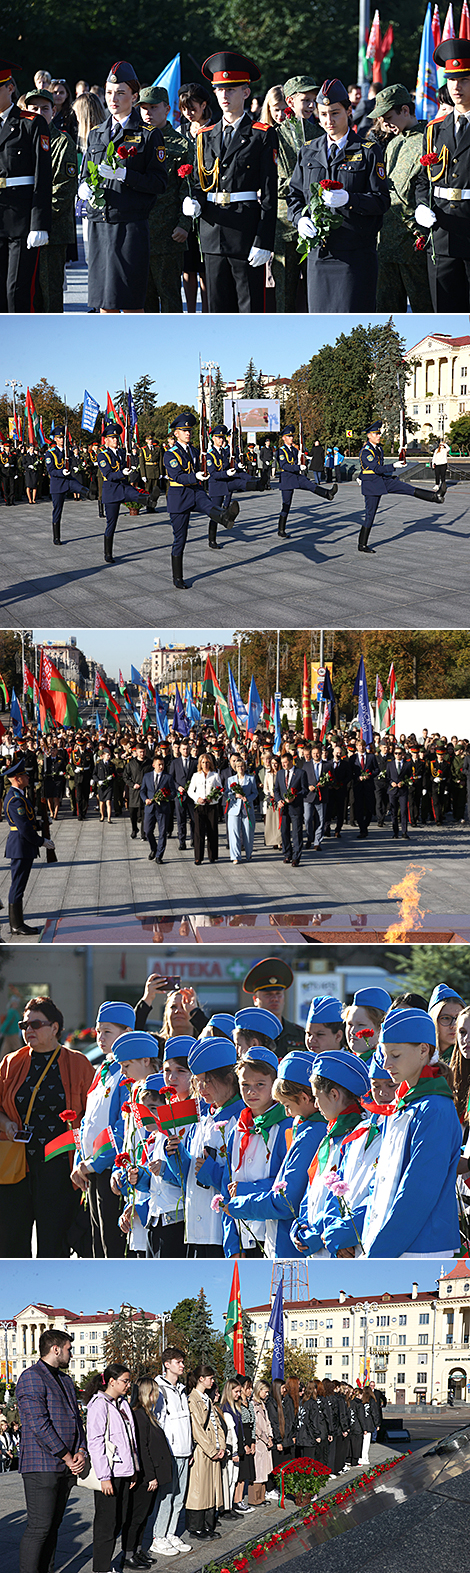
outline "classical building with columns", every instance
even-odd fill
[[[406,394],[406,416],[418,424],[417,439],[426,440],[432,434],[440,438],[447,432],[451,423],[461,415],[470,414],[470,336],[454,338],[449,335],[430,334],[404,353],[404,360],[412,367],[412,376],[408,384]]]
[[[284,1301],[284,1333],[287,1344],[312,1356],[312,1374],[343,1380],[353,1384],[364,1379],[364,1371],[386,1393],[389,1404],[445,1402],[449,1392],[461,1400],[470,1401],[470,1259],[461,1259],[445,1274],[443,1266],[435,1291],[420,1291],[415,1281],[407,1294],[382,1293],[363,1298],[340,1291],[338,1298]],[[258,1356],[265,1337],[271,1308],[270,1304],[247,1307],[251,1331],[256,1340]],[[270,1352],[273,1333],[268,1332],[265,1346]]]
[[[42,1332],[51,1326],[69,1332],[73,1341],[71,1362],[69,1368],[70,1373],[77,1383],[81,1384],[88,1373],[105,1365],[104,1352],[105,1335],[116,1316],[114,1309],[87,1314],[72,1312],[64,1308],[43,1304],[33,1304],[0,1323],[0,1374],[3,1380],[7,1376],[6,1363],[8,1357],[8,1381],[15,1383],[23,1370],[39,1358],[39,1339]],[[150,1330],[154,1331],[161,1326],[162,1317],[147,1311],[145,1315]],[[135,1320],[141,1320],[141,1312],[135,1310]]]

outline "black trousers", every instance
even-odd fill
[[[288,805],[283,808],[281,819],[281,835],[284,854],[296,860],[300,857],[302,846],[302,808],[293,810]]]
[[[21,1539],[19,1551],[19,1563],[20,1573],[48,1573],[53,1567],[59,1529],[67,1504],[68,1497],[74,1483],[74,1477],[68,1470],[64,1473],[30,1472],[23,1474],[23,1482],[27,1513],[27,1526]]]
[[[113,1481],[114,1493],[111,1497],[100,1492],[94,1492],[95,1512],[93,1526],[93,1565],[94,1573],[107,1573],[111,1567],[116,1541],[132,1512],[130,1504],[130,1477],[115,1477]]]
[[[177,796],[175,804],[179,843],[180,847],[185,847],[187,831],[189,820],[189,831],[191,844],[193,844],[194,831],[193,833],[194,811],[193,804],[186,798],[182,800]]]
[[[40,248],[27,249],[26,239],[9,239],[2,235],[0,239],[0,313],[34,313],[34,297],[40,252]]]
[[[149,1226],[147,1233],[148,1242],[147,1247],[147,1257],[159,1258],[182,1257],[186,1254],[184,1242],[184,1219],[165,1226],[160,1218],[157,1223]]]
[[[190,1534],[197,1530],[205,1529],[209,1534],[213,1534],[215,1528],[216,1516],[216,1506],[200,1510],[185,1510],[185,1526]]]
[[[470,310],[470,260],[450,257],[438,257],[434,265],[429,251],[427,257],[429,284],[434,312],[447,310],[453,312]]]
[[[204,857],[205,843],[207,838],[208,858],[210,862],[216,862],[218,855],[218,804],[206,806],[195,807],[194,824],[194,845],[195,863],[201,863]]]
[[[124,1256],[126,1240],[118,1224],[121,1208],[121,1199],[112,1192],[110,1185],[110,1176],[111,1170],[107,1169],[98,1174],[92,1174],[89,1179],[88,1194],[89,1202],[93,1258],[116,1258]]]
[[[204,258],[209,313],[232,313],[239,314],[262,313],[265,309],[265,267],[254,268],[244,259],[205,253]]]
[[[70,1246],[68,1236],[79,1208],[78,1194],[71,1185],[70,1168],[67,1155],[54,1158],[51,1162],[39,1164],[17,1184],[5,1185],[0,1188],[0,1257],[31,1257],[31,1238],[34,1221],[37,1229],[37,1256],[43,1258],[60,1258],[70,1256]]]
[[[155,1505],[157,1490],[149,1491],[147,1481],[140,1479],[129,1494],[128,1510],[123,1535],[123,1542],[127,1555],[132,1555],[140,1548],[142,1539],[148,1519]]]

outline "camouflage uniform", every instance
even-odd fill
[[[278,154],[278,209],[272,270],[276,288],[276,313],[295,312],[300,272],[299,254],[297,248],[298,233],[287,217],[287,195],[292,174],[297,162],[299,150],[303,145],[321,134],[321,129],[317,121],[300,120],[291,116],[276,127],[279,141]]]
[[[407,298],[414,312],[433,311],[428,279],[426,252],[414,249],[417,232],[414,215],[416,205],[415,186],[419,174],[423,135],[426,129],[426,122],[421,121],[388,141],[383,155],[389,184],[391,207],[385,214],[378,240],[378,277],[376,307],[377,311],[396,312],[407,310]]]
[[[76,242],[74,207],[77,190],[77,157],[75,145],[70,135],[50,125],[50,136],[52,171],[52,220],[48,245],[42,248],[39,255],[38,282],[35,304],[35,312],[54,313],[63,312],[64,271],[68,244]]]
[[[182,202],[188,186],[176,175],[180,163],[192,162],[192,152],[186,139],[167,122],[161,132],[165,143],[168,184],[164,194],[156,198],[149,215],[150,237],[150,266],[144,312],[182,312],[181,277],[183,269],[184,244],[172,240],[172,233],[176,226],[184,229],[188,235],[191,228],[191,219],[182,215]]]
[[[158,503],[160,493],[159,486],[159,448],[157,443],[152,442],[150,446],[147,441],[139,450],[139,466],[142,483],[149,494],[147,505],[147,513],[155,510]]]

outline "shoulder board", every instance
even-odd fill
[[[216,122],[209,125],[204,125],[198,128],[196,135],[199,136],[203,133],[211,130],[215,128],[221,122]]]
[[[269,129],[273,129],[268,123],[256,122],[252,122],[252,129],[255,130],[259,129],[264,131]]]
[[[25,109],[20,111],[20,118],[26,120],[34,121],[38,118],[35,113],[34,113]]]

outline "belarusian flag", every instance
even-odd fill
[[[33,705],[40,705],[40,693],[38,681],[35,676],[25,664],[24,669],[24,698],[30,700]]]
[[[157,1114],[158,1128],[168,1133],[193,1124],[198,1121],[198,1109],[196,1101],[192,1099],[180,1100],[174,1099],[168,1109],[160,1109]]]
[[[326,734],[331,731],[331,707],[329,702],[327,702],[325,709],[323,721],[321,729],[320,740],[322,742]]]
[[[114,715],[116,721],[121,712],[121,708],[112,695],[105,682],[97,669],[95,684],[94,696],[98,697],[100,692],[103,692],[105,696],[106,710],[109,716]]]
[[[207,657],[204,676],[203,687],[203,698],[209,699],[212,698],[217,705],[224,726],[228,736],[230,736],[234,730],[234,723],[230,711],[219,684],[213,667],[209,657]]]
[[[5,707],[9,706],[10,702],[10,698],[5,682],[3,678],[0,673],[0,688],[3,693],[4,698],[5,702]]]
[[[55,1157],[71,1151],[74,1152],[77,1146],[74,1136],[73,1131],[67,1130],[46,1144],[44,1150],[44,1158],[46,1163]]]
[[[113,1134],[112,1128],[108,1126],[94,1139],[93,1146],[93,1158],[104,1155],[110,1156],[119,1150]]]
[[[41,724],[44,728],[47,712],[52,718],[53,723],[65,726],[76,727],[79,723],[79,712],[76,698],[47,653],[42,648],[40,661],[39,684],[39,694],[41,718]]]
[[[384,731],[388,729],[390,717],[388,702],[385,699],[383,687],[378,673],[376,676],[376,688],[375,695],[378,714],[379,726],[380,731]]]
[[[393,660],[392,662],[388,677],[390,700],[390,717],[389,730],[395,735],[396,709],[396,683]]]
[[[28,386],[26,397],[26,414],[28,422],[28,442],[31,447],[35,444],[39,445],[39,420],[35,408],[34,403]]]
[[[237,1374],[244,1376],[245,1370],[241,1298],[238,1263],[234,1268],[231,1290],[225,1322],[224,1340],[231,1353],[235,1370]]]
[[[307,659],[304,653],[304,670],[303,675],[302,698],[303,726],[305,740],[313,740],[313,729],[311,703],[311,693]]]

